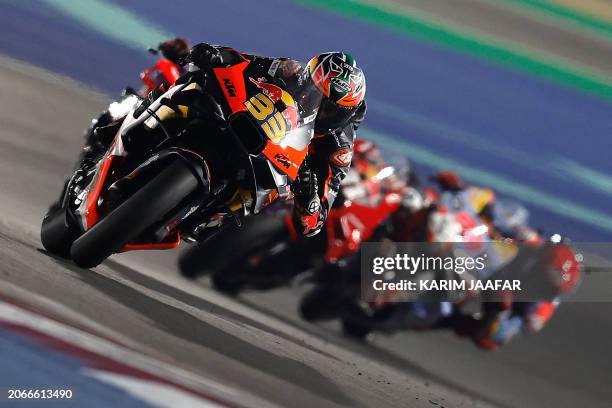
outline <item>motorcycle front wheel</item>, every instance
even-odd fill
[[[42,222],[40,238],[44,248],[50,253],[63,258],[70,259],[70,251],[72,243],[78,238],[80,231],[74,226],[70,224],[67,218],[66,210],[58,207],[52,208],[45,216]]]
[[[70,252],[71,256],[76,265],[85,268],[90,268],[98,265],[111,255],[121,250],[124,245],[132,241],[176,207],[186,197],[198,188],[198,180],[184,162],[176,160],[129,198],[73,242]]]

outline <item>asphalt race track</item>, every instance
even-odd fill
[[[612,400],[610,303],[584,303],[564,304],[549,326],[538,336],[521,338],[498,353],[485,353],[448,333],[413,333],[375,338],[371,344],[361,344],[342,338],[334,325],[316,326],[301,322],[295,313],[297,296],[304,290],[296,287],[264,294],[247,294],[235,301],[210,290],[206,281],[193,284],[176,275],[176,252],[118,254],[96,269],[83,270],[43,252],[38,236],[40,222],[48,204],[55,199],[79,149],[79,136],[91,118],[108,104],[108,97],[93,91],[72,80],[51,75],[46,71],[0,56],[0,292],[27,303],[34,294],[42,295],[96,324],[110,336],[119,334],[138,347],[202,378],[209,378],[235,390],[245,402],[251,395],[269,403],[284,406],[357,406],[446,407],[499,406],[526,407],[606,407]],[[513,131],[527,130],[516,142],[528,150],[533,147],[532,135],[565,129],[564,142],[577,135],[581,116],[590,115],[592,128],[603,131],[611,126],[602,113],[609,105],[535,81],[530,83],[518,74],[493,72],[449,53],[454,62],[486,76],[483,91],[500,92],[496,84],[499,75],[507,75],[520,85],[509,96],[511,104],[529,96],[538,100],[533,106],[517,107],[514,113],[503,114],[489,103],[489,107],[506,126],[511,126],[516,115],[522,116],[531,128],[514,127],[502,130],[501,140]],[[89,41],[99,46],[96,62],[125,59],[125,65],[104,73],[95,86],[106,91],[124,86],[124,78],[140,70],[148,60],[107,42],[82,35],[78,46],[56,59],[44,43],[69,44],[61,35],[37,38],[40,49],[14,50],[3,44],[2,51],[86,82],[93,75],[84,66],[82,52]],[[460,80],[454,79],[432,91],[424,100],[407,96],[425,112],[459,120],[462,113],[476,126],[478,118],[451,109],[462,98]],[[608,233],[571,220],[566,228],[584,237],[606,238]],[[593,137],[591,149],[578,148],[581,155],[594,150],[593,163],[606,166],[605,142]],[[375,130],[398,131],[384,115],[372,112]],[[454,80],[457,92],[446,105],[438,105],[440,96]],[[587,278],[581,292],[587,297],[603,288]],[[378,90],[372,97],[396,102],[404,96]],[[536,210],[550,226],[564,220],[558,215]],[[547,175],[535,174],[524,179],[543,185],[551,182]],[[428,69],[429,60],[412,62],[409,68],[422,73]],[[568,196],[575,192],[566,186],[554,186],[554,193]],[[425,58],[435,60],[440,50],[422,50]],[[277,50],[282,54],[290,48],[275,37]],[[550,121],[556,111],[565,112],[560,124]],[[435,148],[453,150],[439,141],[428,141]],[[480,163],[495,171],[495,157]],[[479,161],[478,150],[472,150],[466,160]],[[427,140],[428,134],[414,132],[415,141]],[[607,210],[601,198],[588,204]],[[209,29],[218,41],[225,33]],[[539,114],[549,121],[535,126]],[[384,83],[382,73],[374,76],[374,82]],[[227,32],[228,43],[238,38]],[[537,104],[542,109],[538,114],[531,112]],[[556,107],[542,108],[547,100]],[[383,32],[378,39],[391,40]],[[576,187],[579,194],[587,187]],[[562,145],[557,153],[567,152]]]

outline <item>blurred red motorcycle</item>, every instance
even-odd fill
[[[178,78],[184,73],[183,67],[168,59],[162,57],[151,67],[140,73],[140,78],[144,85],[138,93],[142,98],[160,86],[162,86],[166,89],[175,83]],[[152,48],[148,51],[155,55],[159,54],[159,50]]]

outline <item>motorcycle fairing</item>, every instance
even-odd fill
[[[245,104],[247,94],[244,76],[244,72],[249,64],[247,60],[225,68],[213,68],[213,71],[232,113],[246,110]]]
[[[99,163],[95,167],[95,173],[90,183],[83,191],[87,193],[75,212],[80,220],[83,231],[90,229],[97,223],[100,218],[99,209],[99,204],[103,188],[108,184],[109,174],[113,167],[113,164],[120,158],[127,157],[127,152],[124,146],[123,138],[130,130],[151,118],[150,113],[142,111],[136,119],[131,112],[126,116],[107,152]],[[160,103],[163,97],[169,97],[173,94],[185,88],[188,84],[173,87],[157,100],[152,103],[149,107],[149,111],[156,112],[163,108],[170,109]]]
[[[300,110],[292,95],[280,87],[271,83],[267,83],[265,78],[246,79],[250,61],[242,60],[226,68],[215,68],[213,71],[221,90],[211,87],[204,82],[190,80],[174,85],[150,104],[146,101],[127,114],[106,154],[92,170],[93,174],[91,180],[83,190],[79,192],[75,213],[83,231],[91,229],[102,217],[100,205],[105,201],[105,192],[119,176],[114,170],[118,162],[127,156],[124,140],[131,130],[140,125],[149,130],[159,127],[159,122],[175,117],[187,118],[189,113],[188,106],[173,105],[173,95],[192,88],[202,92],[212,98],[217,97],[225,98],[231,112],[219,112],[224,117],[218,117],[222,122],[236,114],[248,114],[266,137],[263,149],[257,154],[246,154],[244,159],[252,164],[245,163],[247,173],[253,173],[239,179],[240,189],[246,188],[254,194],[240,194],[240,200],[255,212],[265,203],[271,202],[275,197],[288,195],[288,177],[294,179],[301,164],[307,153],[309,143],[313,133],[313,112],[304,112]],[[161,243],[153,244],[130,243],[123,250],[174,247],[180,236],[170,233]],[[263,167],[268,175],[254,174],[255,170],[262,171]],[[276,187],[271,190],[267,180],[272,180]],[[265,163],[264,167],[254,165],[255,161]],[[263,187],[257,184],[260,180],[264,183]],[[265,110],[256,110],[262,106]],[[253,103],[261,103],[256,107]]]
[[[118,158],[125,157],[127,153],[125,151],[122,141],[120,137],[116,137],[108,152],[96,166],[95,174],[89,186],[85,188],[86,196],[77,208],[76,213],[79,217],[83,231],[90,229],[100,218],[98,207],[100,196],[107,181],[109,171],[111,170],[113,162]]]
[[[145,84],[147,93],[153,90],[165,82],[169,84],[174,84],[181,74],[177,65],[168,59],[162,58],[153,66],[142,72],[140,75],[141,81]]]
[[[346,201],[342,207],[332,209],[329,214],[327,228],[328,240],[328,246],[325,256],[326,261],[333,263],[345,258],[359,249],[362,242],[369,240],[373,235],[377,227],[395,211],[401,204],[401,196],[396,193],[388,193],[381,199],[377,205],[368,205],[355,201]]]
[[[301,115],[300,110],[295,98],[289,91],[274,83],[272,77],[265,77],[253,78],[249,69],[252,62],[247,60],[225,68],[212,68],[215,76],[231,111],[229,116],[243,112],[247,112],[253,121],[266,138],[264,147],[260,154],[274,166],[274,170],[281,175],[288,176],[292,181],[296,178],[298,170],[308,151],[308,146],[314,133],[313,129],[314,123]],[[277,185],[281,191],[287,183]]]

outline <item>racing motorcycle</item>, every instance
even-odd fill
[[[280,209],[272,214],[251,219],[242,229],[228,229],[219,234],[212,240],[190,248],[179,258],[179,269],[184,276],[193,278],[208,271],[212,276],[212,283],[219,290],[232,295],[245,288],[264,290],[288,284],[299,274],[331,264],[339,263],[359,250],[362,242],[371,239],[377,228],[400,206],[401,196],[397,190],[405,186],[405,180],[409,171],[407,163],[404,159],[382,169],[367,179],[352,167],[342,183],[339,193],[329,214],[326,226],[316,237],[304,238],[295,231],[290,211]],[[213,254],[220,255],[216,264],[203,262]],[[389,184],[391,178],[395,188],[381,191],[381,187]]]
[[[486,279],[495,275],[496,279],[519,278],[531,288],[521,295],[525,301],[536,296],[551,302],[558,294],[576,286],[575,277],[579,275],[581,257],[568,243],[555,235],[552,242],[546,242],[538,236],[520,245],[511,239],[496,241],[491,239],[488,225],[473,211],[473,197],[456,192],[445,192],[439,198],[436,206],[425,208],[412,216],[421,222],[406,224],[411,231],[402,231],[401,236],[421,237],[430,244],[422,248],[437,249],[444,248],[444,256],[463,256],[468,252],[475,255],[487,254],[489,262],[479,279]],[[363,339],[373,331],[392,333],[400,330],[425,328],[422,321],[429,319],[430,327],[461,317],[476,317],[481,315],[484,302],[494,301],[482,294],[466,291],[451,294],[433,291],[375,291],[369,281],[363,279],[361,272],[362,257],[355,255],[343,265],[327,265],[315,275],[316,286],[302,298],[299,312],[306,321],[340,319],[344,333],[352,337]],[[526,222],[526,209],[516,202],[499,203],[497,212],[504,213],[506,223]],[[422,271],[409,279],[415,280],[459,278],[466,279],[469,275],[460,276],[442,271]],[[385,237],[380,251],[389,251],[386,255],[399,253],[397,244]],[[551,280],[559,290],[551,291]],[[393,280],[393,273],[385,273],[388,279]],[[412,314],[419,314],[418,319],[413,318]]]
[[[289,196],[290,184],[295,178],[307,152],[321,95],[314,87],[306,85],[291,87],[271,76],[256,76],[251,62],[235,50],[222,50],[224,66],[200,67],[190,64],[187,73],[165,92],[153,92],[128,112],[124,119],[103,128],[114,135],[110,147],[94,164],[77,169],[65,185],[58,203],[52,206],[42,222],[41,241],[50,253],[69,258],[82,267],[94,267],[114,253],[134,250],[167,249],[178,247],[181,238],[190,241],[202,240],[213,235],[229,223],[240,225],[245,217],[257,214],[272,203]]]

